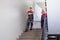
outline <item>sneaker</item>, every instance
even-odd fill
[[[32,30],[31,28],[30,30]]]

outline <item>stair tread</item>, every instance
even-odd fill
[[[38,34],[36,33],[42,34],[42,32],[40,31],[33,31],[29,32],[25,32],[22,34]]]
[[[23,37],[19,37],[22,38],[41,38],[41,36],[21,36]]]
[[[36,32],[33,31],[31,32],[23,32],[26,33],[43,33],[40,31],[38,32],[34,31]]]
[[[42,35],[42,30],[29,30],[28,32],[24,32],[19,38],[19,40],[40,40]]]
[[[18,39],[21,40],[42,40],[40,39]]]
[[[39,35],[43,33],[24,33],[21,35],[31,35],[38,34]]]
[[[36,34],[31,34],[27,35],[29,34],[26,34],[22,35],[23,36],[34,36]],[[39,34],[37,35],[36,36],[42,36],[42,34]],[[20,37],[21,37],[21,36],[20,36]]]

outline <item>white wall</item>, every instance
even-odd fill
[[[31,0],[34,2],[42,2],[46,0],[44,0]]]
[[[48,16],[48,24],[49,34],[60,34],[60,7],[59,3],[60,5],[60,0],[47,0],[47,6],[48,10],[47,8],[48,12],[47,10]]]
[[[34,21],[33,24],[34,22],[33,29],[40,29],[41,27],[41,23],[38,21]]]
[[[40,8],[35,2],[34,11],[34,21],[41,21],[41,16],[42,8]]]
[[[25,28],[25,25],[26,21],[25,23],[26,19],[26,15],[25,12],[26,6],[24,2],[24,0],[0,0],[0,40],[16,40],[16,39],[20,34],[21,36],[21,34]]]
[[[41,28],[41,21],[40,23],[41,19],[41,13],[42,9],[40,7],[37,3],[44,2],[46,0],[33,0],[34,4],[33,7],[34,5],[34,23],[33,27],[34,29],[39,28]]]
[[[33,25],[34,23],[33,27],[34,29],[39,28],[41,28],[41,22],[40,24],[41,18],[41,8],[36,4],[34,4],[34,20]]]

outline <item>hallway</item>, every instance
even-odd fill
[[[42,38],[45,40],[47,39],[50,40],[57,40],[59,37],[59,40],[60,40],[60,0],[0,0],[0,40],[42,40]],[[27,12],[29,7],[30,7],[34,8],[32,10],[34,14],[33,13],[34,19],[33,24],[33,28],[32,29],[34,30],[29,30],[28,32],[24,32],[26,28],[27,21],[28,15],[27,17]],[[48,20],[47,24],[48,23],[46,26],[46,22],[44,26],[48,27],[48,31],[46,34],[46,30],[44,27],[45,30],[43,31],[42,32],[41,25],[41,19],[42,11],[43,9],[46,14],[47,12],[47,22]],[[52,34],[57,35],[59,35],[54,39],[50,39],[52,38],[48,39],[48,38],[50,37],[46,38],[49,34],[54,35]]]
[[[18,36],[24,35],[21,33],[24,33],[26,27],[27,17],[27,12],[26,12],[30,6],[33,6],[33,2],[40,2],[40,0],[36,1],[38,0],[0,0],[0,40],[16,40],[16,39],[20,37]],[[36,22],[38,23],[34,22],[33,28],[35,29],[36,28],[41,28],[41,27],[40,24],[41,26],[40,22]],[[32,29],[32,32],[37,33],[35,32],[39,30],[33,31]],[[34,36],[40,33],[38,31],[37,34],[34,35]],[[42,3],[42,0],[41,1]]]

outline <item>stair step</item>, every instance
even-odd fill
[[[33,31],[29,32],[25,32],[22,34],[38,34],[36,33],[42,34],[42,32],[40,31]]]
[[[42,34],[42,32],[30,32],[28,33],[22,33],[25,34]]]
[[[26,33],[43,33],[40,31],[32,31],[30,32],[23,32]]]
[[[42,29],[33,29],[31,30],[27,30],[30,31],[42,31]]]
[[[22,35],[20,36],[33,36],[37,34],[24,34]],[[36,35],[38,36],[42,36],[42,34],[38,34]]]
[[[22,36],[19,38],[41,38],[41,36]]]
[[[19,38],[19,40],[41,40],[42,32],[42,30],[40,29],[38,30],[29,30],[28,32],[24,32]]]
[[[32,33],[33,32],[29,33],[23,33],[23,35],[30,35],[39,34],[43,34],[41,33],[36,33],[38,32]]]
[[[42,30],[29,30],[28,32],[39,31],[37,32],[42,32]]]
[[[37,39],[33,38],[35,39],[18,39],[21,40],[40,40],[42,39]]]

